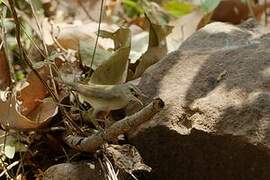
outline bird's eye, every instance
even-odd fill
[[[133,87],[129,87],[130,92],[133,94],[137,93],[136,92],[134,88]]]

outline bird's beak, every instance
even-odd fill
[[[141,105],[143,106],[143,105],[142,101],[138,98],[134,96],[132,96],[133,98],[131,99],[137,102]]]
[[[141,93],[140,92],[139,97],[148,98],[148,96],[143,93]]]

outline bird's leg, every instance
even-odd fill
[[[103,128],[107,128],[107,124],[108,116],[110,112],[108,111],[100,111],[99,113],[98,111],[97,117],[97,121],[101,123],[101,125]]]
[[[104,116],[104,122],[105,128],[107,128],[111,125],[112,125],[111,121],[110,120],[111,118],[109,116],[110,112],[108,110]]]
[[[91,123],[95,126],[95,128],[99,130],[103,130],[103,129],[99,124],[96,118],[97,113],[98,113],[95,109],[91,108],[87,113],[89,118],[90,118]]]

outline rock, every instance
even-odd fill
[[[239,26],[235,26],[222,23],[212,23],[194,34],[183,43],[178,50],[170,54],[162,60],[148,69],[142,77],[139,86],[150,99],[156,96],[162,97],[166,104],[166,108],[154,117],[152,121],[142,126],[130,136],[130,140],[139,150],[146,164],[152,167],[152,173],[139,175],[144,179],[171,179],[189,180],[194,179],[220,179],[233,180],[250,179],[262,180],[270,179],[270,73],[270,36],[264,28],[256,25],[254,21],[250,20]]]
[[[99,164],[97,162],[96,164],[84,162],[77,162],[75,163],[67,163],[59,164],[52,166],[45,171],[43,179],[44,180],[92,180],[106,180],[106,179],[102,170]]]

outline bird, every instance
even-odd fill
[[[146,97],[140,89],[134,85],[130,83],[119,84],[113,85],[104,85],[91,83],[85,84],[78,82],[63,81],[63,83],[69,87],[74,91],[78,93],[79,97],[90,104],[92,108],[89,112],[90,116],[90,119],[96,128],[100,129],[99,123],[97,122],[96,117],[99,112],[105,112],[105,117],[111,112],[109,111],[121,109],[128,105],[132,101],[139,102],[142,106],[143,104],[139,98],[140,97]]]

